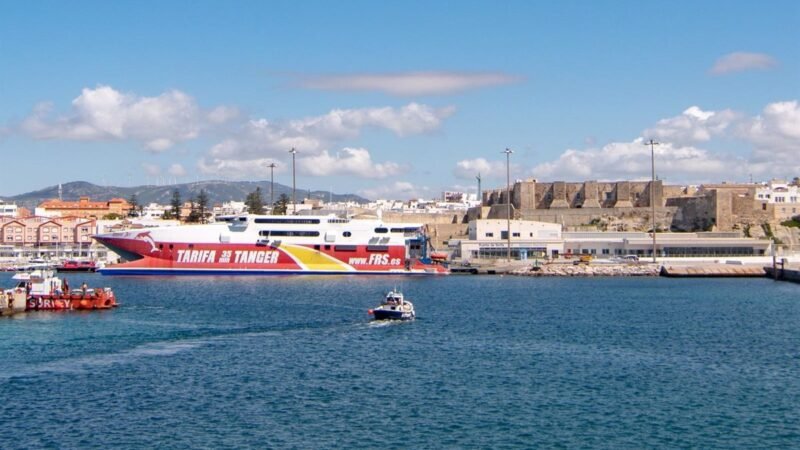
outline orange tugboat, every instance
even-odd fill
[[[52,271],[46,270],[37,270],[37,271],[17,273],[13,278],[19,282],[13,289],[6,290],[5,297],[12,297],[24,293],[26,301],[25,311],[52,310],[82,310],[109,309],[117,306],[116,298],[111,288],[106,287],[98,288],[90,288],[84,283],[77,289],[70,290],[67,281],[54,276]]]

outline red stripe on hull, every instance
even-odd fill
[[[110,272],[116,269],[150,269],[184,271],[196,270],[247,271],[323,272],[327,273],[380,272],[411,270],[427,270],[433,267],[435,272],[445,273],[446,269],[440,266],[423,265],[417,262],[412,267],[406,265],[405,246],[400,245],[384,246],[379,251],[367,245],[341,246],[352,250],[336,250],[337,245],[308,245],[284,244],[286,248],[248,244],[218,243],[163,243],[133,239],[104,237],[97,239],[113,250],[122,250],[118,253],[134,253],[142,258],[105,268]]]

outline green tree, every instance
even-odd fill
[[[197,200],[197,206],[199,218],[202,223],[206,223],[206,220],[208,212],[209,197],[203,188],[198,195]]]
[[[190,212],[187,218],[187,222],[195,223],[199,222],[201,218],[197,204],[194,198],[190,200]]]
[[[136,216],[140,206],[138,202],[138,200],[137,196],[134,192],[128,200],[129,206],[130,204],[130,209],[128,212],[128,216],[132,217]]]
[[[182,202],[180,193],[178,189],[175,189],[173,192],[171,202],[170,201],[171,209],[171,217],[180,221],[181,217],[181,210]]]
[[[264,204],[263,199],[261,193],[260,187],[257,187],[255,191],[247,195],[245,203],[250,214],[264,214]]]
[[[288,205],[290,200],[285,193],[281,194],[279,198],[273,207],[272,214],[281,215],[285,215],[287,211]]]

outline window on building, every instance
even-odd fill
[[[512,237],[520,237],[520,233],[518,232],[512,232]]]
[[[603,248],[602,250],[602,254],[605,255],[611,254],[610,253],[610,249],[606,248]]]
[[[605,200],[612,200],[613,198],[613,193],[611,192],[606,192],[605,195]]]
[[[486,232],[484,236],[488,238],[493,237],[493,232]]]

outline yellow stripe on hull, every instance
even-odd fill
[[[352,267],[328,255],[316,250],[305,247],[293,245],[289,245],[283,244],[280,248],[288,253],[300,264],[311,270],[338,271],[346,272],[353,271]]]

